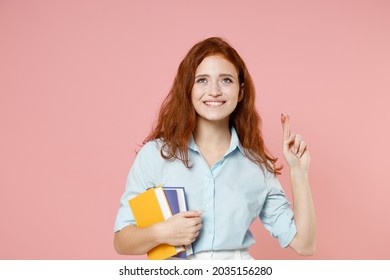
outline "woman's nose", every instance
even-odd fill
[[[220,87],[218,83],[211,83],[208,93],[208,95],[213,96],[213,97],[220,96],[221,94],[221,92]]]

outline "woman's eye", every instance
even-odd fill
[[[206,81],[206,79],[202,78],[198,79],[195,81],[198,83],[205,83]]]
[[[232,83],[233,82],[232,79],[228,78],[224,78],[222,82],[225,83]]]

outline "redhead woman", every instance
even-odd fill
[[[194,252],[188,259],[252,259],[248,249],[256,242],[249,229],[253,221],[259,217],[265,227],[283,248],[289,247],[300,255],[311,255],[315,252],[316,234],[315,216],[308,177],[310,158],[308,147],[299,135],[290,132],[290,116],[281,115],[283,153],[288,165],[294,205],[292,210],[277,177],[282,169],[276,165],[277,160],[267,150],[260,131],[261,119],[255,108],[255,92],[253,82],[244,62],[234,48],[221,38],[212,37],[198,43],[192,47],[181,63],[171,89],[161,107],[157,123],[137,155],[129,174],[115,224],[114,246],[119,254],[134,255],[146,254],[149,250],[160,244],[169,244],[175,246],[192,244]],[[185,187],[189,211],[178,213],[167,220],[145,228],[137,228],[127,201],[146,190],[159,185]]]

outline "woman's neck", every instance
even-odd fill
[[[195,142],[199,148],[203,149],[207,148],[207,150],[225,150],[229,149],[231,136],[229,125],[229,119],[218,122],[210,121],[200,118],[198,118],[196,127],[194,133],[194,138]]]

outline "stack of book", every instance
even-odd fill
[[[162,222],[169,218],[173,215],[180,212],[188,210],[185,195],[185,191],[183,187],[166,187],[158,186],[148,190],[129,200],[129,204],[134,216],[138,228],[147,227],[159,222]],[[187,258],[187,256],[193,254],[192,244],[184,246],[174,246],[167,244],[160,244],[152,249],[147,253],[148,259],[155,260],[160,260],[172,257],[179,258]]]

